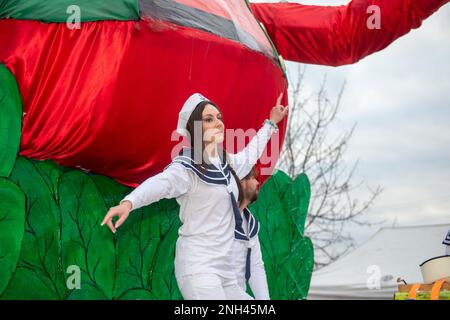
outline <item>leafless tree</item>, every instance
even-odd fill
[[[298,71],[298,78],[293,82],[290,76],[290,92],[289,116],[285,140],[277,167],[285,172],[293,179],[301,173],[307,173],[311,183],[311,200],[305,227],[305,234],[311,238],[315,251],[315,269],[318,269],[336,260],[355,246],[355,242],[352,234],[344,234],[344,228],[353,223],[359,226],[371,226],[375,222],[369,222],[366,213],[381,192],[380,185],[374,191],[367,187],[368,191],[367,198],[362,201],[355,196],[355,190],[360,189],[365,181],[356,183],[354,173],[357,168],[358,160],[350,166],[343,159],[350,140],[355,130],[356,123],[346,132],[334,138],[330,138],[332,126],[340,109],[341,98],[345,87],[344,83],[335,101],[329,100],[326,90],[326,76],[317,92],[306,98],[304,90],[305,67],[299,64]]]

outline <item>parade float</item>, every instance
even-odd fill
[[[165,0],[69,1],[3,0],[0,4],[0,299],[181,299],[173,272],[174,247],[179,224],[176,200],[164,200],[136,211],[116,235],[99,225],[107,210],[148,177],[162,170],[171,161],[173,147],[183,138],[173,133],[182,102],[193,92],[202,92],[220,106],[228,127],[246,129],[260,127],[280,92],[286,93],[288,86],[283,59],[300,62],[336,66],[353,63],[385,47],[416,27],[449,0],[353,0],[347,5],[335,7],[302,5],[294,3],[252,3],[242,0]],[[272,175],[265,174],[259,199],[251,208],[261,224],[260,237],[271,297],[275,299],[303,299],[307,297],[313,265],[313,247],[304,230],[310,195],[310,186],[306,173],[292,179],[279,170]],[[268,163],[260,163],[272,172],[278,155],[268,143]],[[282,146],[286,126],[284,122],[274,139]],[[366,23],[381,14],[381,26]],[[285,93],[283,104],[289,103]]]

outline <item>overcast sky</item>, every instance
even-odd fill
[[[450,5],[447,5],[424,22],[422,26],[399,39],[383,51],[374,54],[353,65],[334,68],[311,65],[307,66],[305,85],[307,92],[316,92],[326,73],[327,77],[327,91],[332,99],[336,96],[343,82],[347,81],[338,122],[334,133],[341,133],[357,123],[356,131],[351,141],[346,158],[349,163],[359,159],[359,168],[356,174],[356,181],[364,180],[368,186],[374,188],[379,185],[385,189],[368,215],[374,219],[380,218],[387,219],[387,225],[391,225],[395,219],[398,225],[435,224],[450,223]],[[371,236],[378,228],[350,227],[349,231],[354,235],[359,243]],[[345,4],[350,1],[330,1],[288,1],[306,4]],[[287,62],[289,73],[296,74],[297,63]],[[252,2],[279,2],[266,0]],[[367,194],[361,188],[361,195]]]

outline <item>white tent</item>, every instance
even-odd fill
[[[423,281],[419,265],[428,259],[445,254],[445,246],[441,243],[450,228],[450,224],[436,225],[390,228],[382,228],[371,238],[359,247],[331,264],[313,273],[308,299],[392,299],[398,287],[397,278],[401,277],[409,284]]]

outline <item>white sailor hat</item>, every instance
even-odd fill
[[[192,113],[195,109],[198,104],[204,101],[209,101],[209,99],[208,99],[199,93],[195,93],[188,98],[184,104],[179,114],[178,120],[177,129],[176,131],[180,134],[184,136],[188,136],[188,133],[186,129],[187,123]]]

